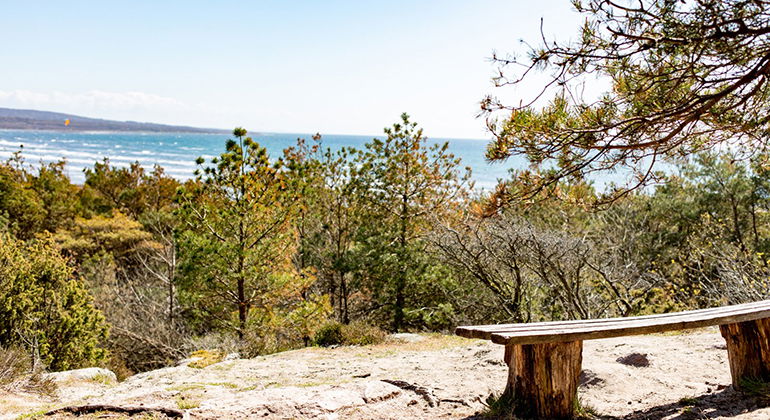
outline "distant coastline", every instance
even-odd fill
[[[131,133],[185,133],[218,134],[230,133],[230,130],[222,129],[193,127],[131,121],[119,121],[93,118],[70,114],[46,111],[6,108],[0,108],[0,130],[54,131],[61,132],[94,133],[118,132]]]
[[[197,129],[201,131],[179,130],[172,129],[165,131],[152,131],[130,130],[83,130],[73,129],[51,128],[12,128],[0,126],[0,133],[5,132],[19,132],[67,134],[68,133],[90,135],[128,134],[137,135],[168,134],[223,134],[227,135],[232,133],[232,130],[218,129]],[[254,136],[265,135],[262,133],[257,133],[253,134],[249,132],[249,136]]]

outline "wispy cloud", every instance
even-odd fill
[[[288,110],[270,106],[232,106],[228,104],[190,103],[175,98],[139,91],[117,92],[113,91],[93,90],[82,92],[67,92],[61,91],[41,92],[21,90],[0,90],[0,107],[42,110],[67,113],[90,117],[118,120],[127,120],[208,127],[230,128],[237,125],[246,126],[254,130],[260,129],[268,122],[276,120],[281,121],[294,121],[296,117],[288,115]]]
[[[152,113],[184,110],[190,107],[179,100],[149,93],[132,91],[126,92],[112,92],[97,90],[79,93],[73,93],[57,91],[46,93],[35,92],[27,90],[18,90],[6,91],[0,90],[0,106],[19,108],[29,108],[78,113],[92,113],[96,112],[101,116],[127,114],[132,114],[138,111]]]

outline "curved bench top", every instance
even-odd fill
[[[562,321],[513,324],[506,324],[457,327],[455,333],[466,338],[486,339],[498,344],[534,344],[596,339],[653,333],[728,324],[766,318],[770,318],[770,300],[705,309],[653,315],[619,318]]]

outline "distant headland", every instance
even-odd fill
[[[89,131],[134,132],[152,132],[156,133],[165,132],[198,133],[226,133],[230,130],[207,128],[202,128],[131,121],[119,121],[91,118],[69,114],[45,111],[4,108],[0,108],[0,129],[23,130],[62,130],[82,132]]]

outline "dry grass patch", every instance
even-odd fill
[[[223,351],[217,350],[199,350],[190,354],[188,357],[198,359],[189,363],[187,367],[196,368],[203,368],[220,362],[224,360],[225,355]]]
[[[45,371],[41,366],[34,364],[32,359],[27,352],[19,348],[0,348],[0,391],[11,392],[27,392],[46,395],[53,395],[56,390],[56,385],[53,380],[45,375]]]

